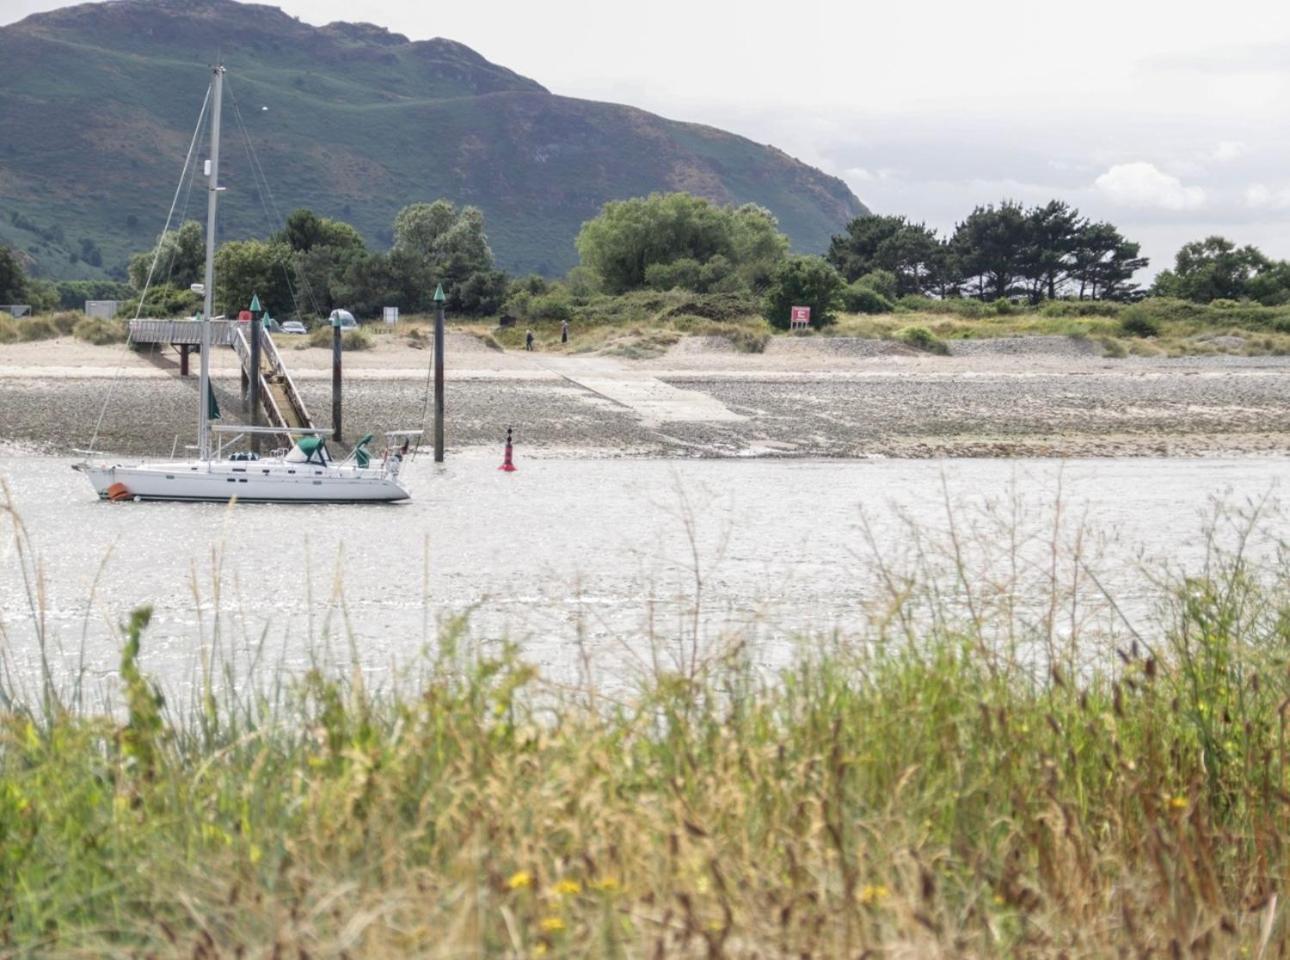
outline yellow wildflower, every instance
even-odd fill
[[[859,894],[859,899],[862,904],[870,905],[879,903],[887,898],[890,894],[889,888],[884,884],[866,884],[861,890]]]
[[[1188,805],[1187,797],[1181,796],[1172,796],[1168,801],[1170,808],[1177,810],[1185,809]]]
[[[603,892],[611,893],[616,892],[621,889],[621,884],[615,877],[606,877],[599,880],[593,881],[590,885],[592,888]]]
[[[554,916],[543,917],[539,924],[542,931],[549,933],[556,933],[565,930],[565,923],[560,917]]]
[[[506,882],[509,889],[514,890],[530,887],[532,884],[532,876],[527,870],[519,870],[510,876]]]
[[[556,883],[553,888],[556,894],[563,896],[571,896],[581,893],[582,887],[577,881],[566,879]]]

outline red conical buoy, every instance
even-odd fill
[[[504,462],[498,469],[507,472],[515,472],[517,469],[513,462],[512,428],[508,427],[505,447]]]

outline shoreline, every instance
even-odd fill
[[[1067,337],[1035,337],[973,342],[964,353],[943,357],[921,354],[883,342],[820,337],[778,341],[764,354],[737,354],[725,344],[683,341],[655,359],[498,351],[458,331],[448,338],[447,429],[449,450],[493,446],[511,425],[521,446],[542,455],[588,457],[867,459],[957,457],[1290,456],[1290,357],[1103,358]],[[0,444],[48,454],[86,446],[107,400],[98,448],[122,455],[165,456],[193,432],[197,377],[180,378],[174,352],[103,347],[62,339],[0,346]],[[431,354],[388,336],[374,350],[345,354],[344,432],[349,435],[422,427]],[[322,349],[281,349],[316,423],[330,421],[330,352]],[[226,422],[239,422],[239,369],[230,350],[212,356],[213,385]]]

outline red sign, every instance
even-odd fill
[[[811,308],[808,306],[791,306],[790,328],[802,327],[809,326],[810,322]]]

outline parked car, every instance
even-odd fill
[[[329,323],[333,326],[339,325],[342,330],[353,329],[358,328],[358,323],[354,317],[348,310],[338,309],[332,311],[329,317]]]
[[[285,334],[290,334],[303,335],[307,333],[306,328],[302,322],[298,321],[287,321],[281,324],[281,332]]]

